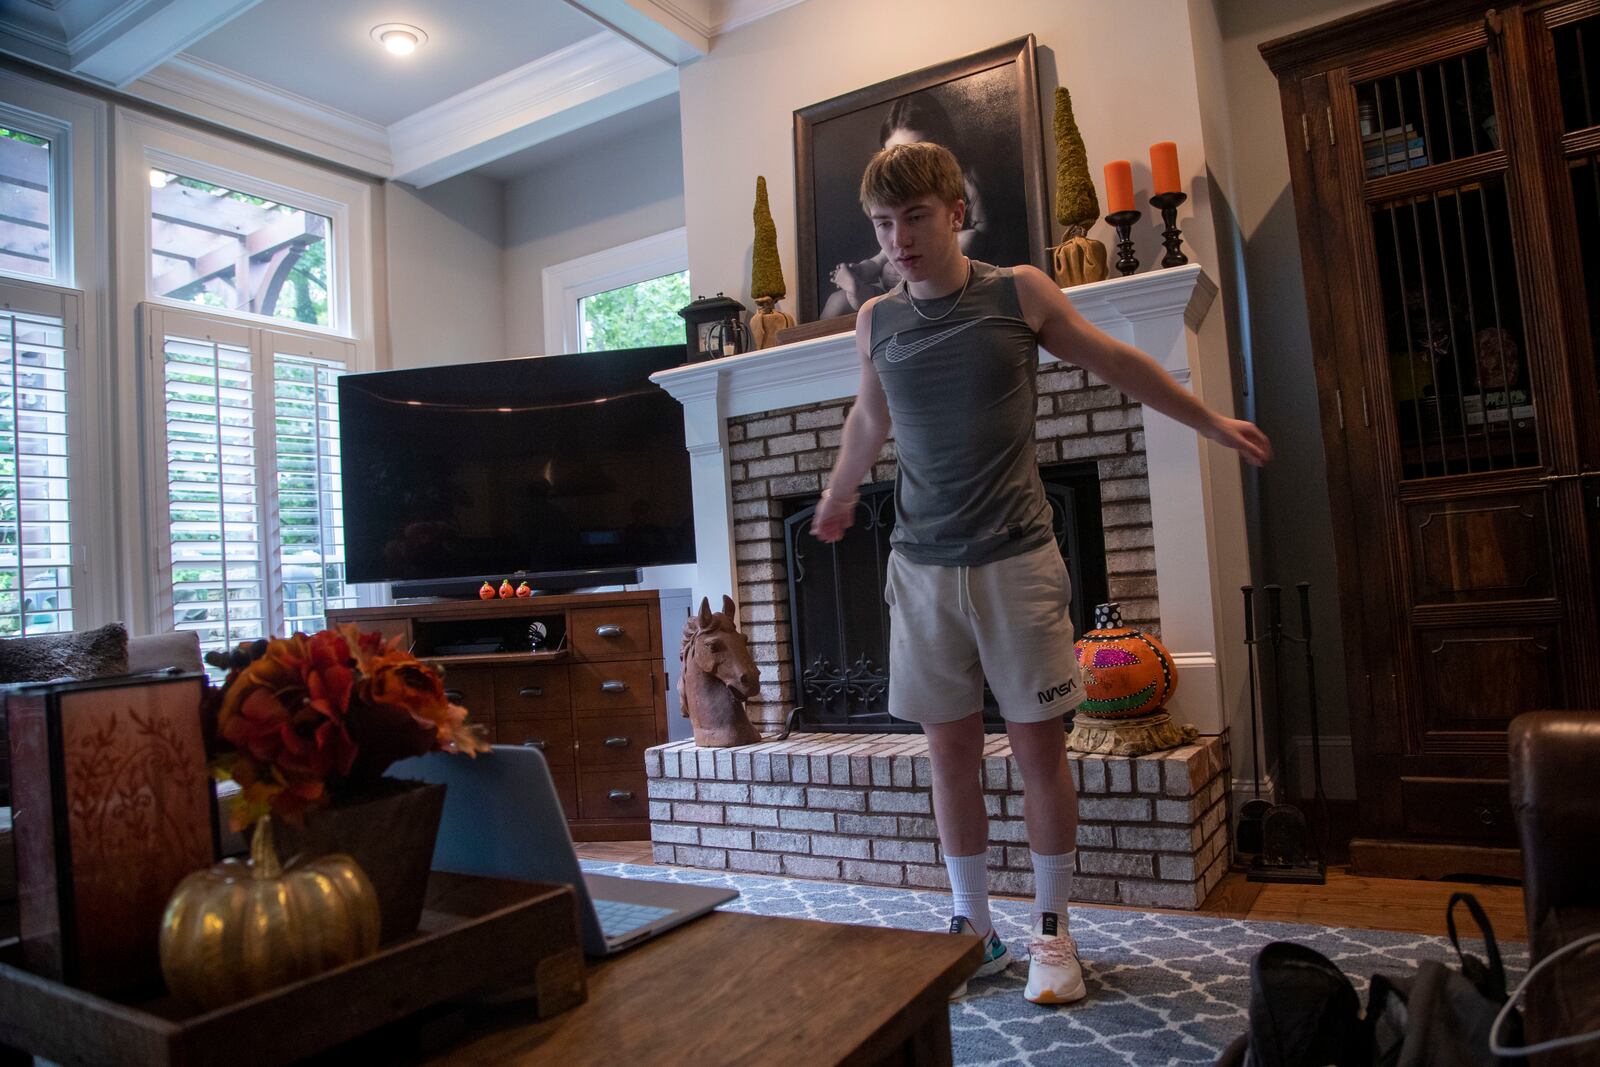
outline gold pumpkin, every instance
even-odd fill
[[[350,856],[335,854],[284,870],[276,856],[269,817],[257,822],[248,863],[233,858],[188,876],[175,889],[164,913],[160,938],[160,962],[170,993],[188,1005],[210,1010],[373,954],[378,947],[380,918],[377,896],[367,876]]]
[[[1068,235],[1055,250],[1053,259],[1057,286],[1064,288],[1104,280],[1108,275],[1106,247],[1102,242],[1086,237],[1081,226],[1068,229]]]

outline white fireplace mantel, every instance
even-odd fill
[[[1242,481],[1233,455],[1202,439],[1186,427],[1147,409],[1144,424],[1162,637],[1179,667],[1180,686],[1168,710],[1208,734],[1221,733],[1239,705],[1242,669],[1225,669],[1238,587],[1250,580],[1243,550],[1244,520]],[[687,448],[691,457],[697,549],[695,599],[738,592],[726,430],[730,418],[855,396],[861,372],[853,331],[659,372],[651,377],[684,405]],[[1196,338],[1218,290],[1199,265],[1190,265],[1075,287],[1065,291],[1080,313],[1097,327],[1149,354],[1212,409],[1232,413],[1234,392],[1226,357],[1204,361],[1212,371],[1203,375]],[[1041,362],[1056,362],[1055,355],[1041,351]]]

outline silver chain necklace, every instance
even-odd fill
[[[954,301],[946,311],[938,315],[931,316],[921,311],[916,304],[916,300],[910,292],[909,283],[906,284],[906,291],[908,302],[916,314],[927,322],[939,321],[947,317],[955,310],[968,287],[972,276],[971,262],[970,258],[966,256],[966,274],[963,284]]]

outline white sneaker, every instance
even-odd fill
[[[1005,944],[992,929],[984,940],[984,959],[975,971],[972,977],[984,977],[996,974],[1005,970],[1013,960]],[[970,920],[963,916],[956,916],[951,920],[950,933],[977,936],[977,932]],[[967,983],[963,982],[950,996],[951,1000],[959,999],[967,993]]]
[[[1028,1001],[1038,1004],[1065,1004],[1083,999],[1086,994],[1077,948],[1064,920],[1053,913],[1044,913],[1036,923],[1029,940],[1029,975],[1024,995]]]

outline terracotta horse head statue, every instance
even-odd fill
[[[684,714],[691,719],[696,745],[703,747],[729,747],[760,742],[763,738],[749,721],[743,704],[759,687],[759,673],[744,636],[737,629],[736,610],[731,598],[724,596],[721,612],[712,613],[708,599],[703,598],[697,615],[692,616],[685,622],[681,648],[682,673],[680,687]]]

